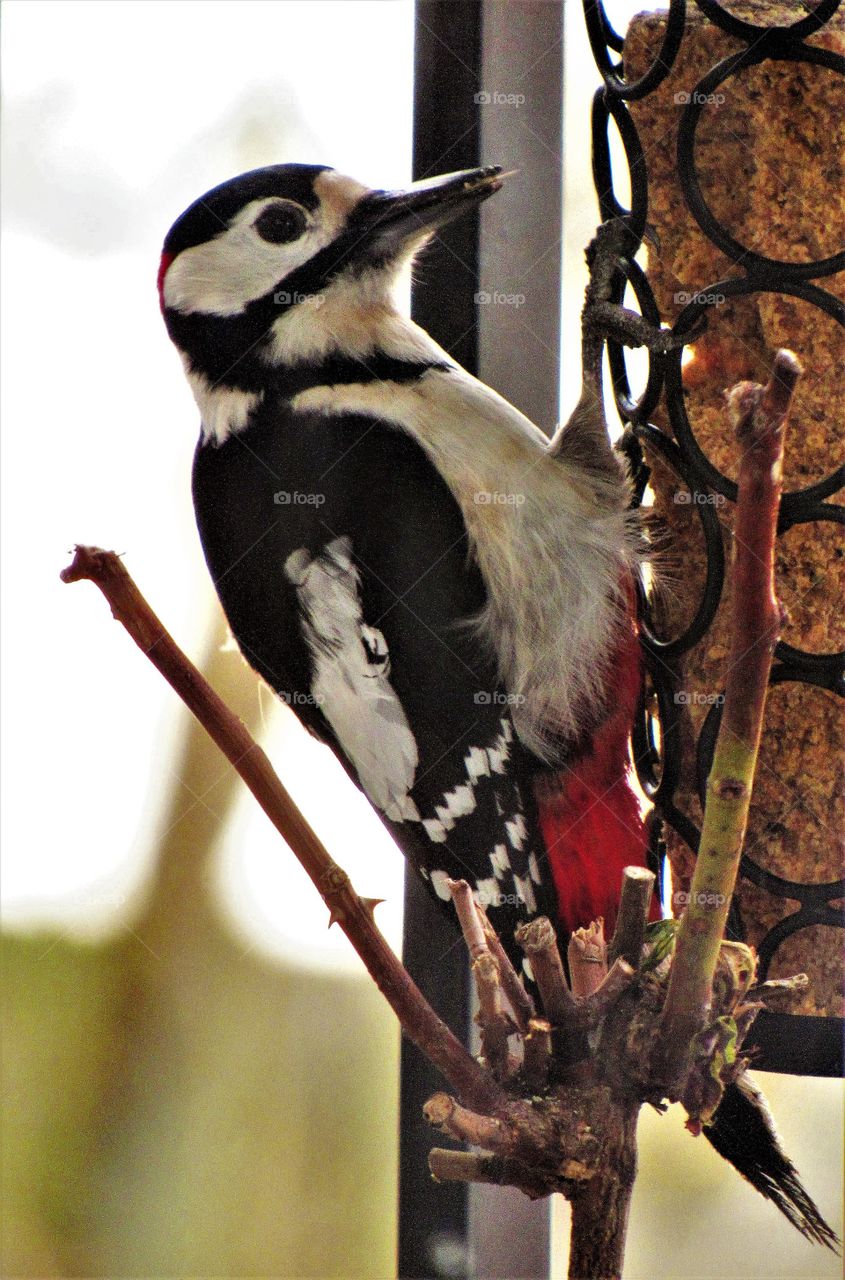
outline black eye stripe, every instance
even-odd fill
[[[299,238],[307,227],[307,215],[300,205],[288,201],[276,201],[266,207],[256,219],[253,225],[257,233],[267,242],[276,244],[289,243]]]

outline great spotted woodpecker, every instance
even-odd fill
[[[372,190],[323,166],[281,165],[249,172],[210,191],[180,216],[165,239],[158,281],[162,312],[197,402],[202,424],[193,470],[194,503],[205,557],[232,631],[246,659],[336,754],[438,899],[448,904],[447,879],[469,879],[506,945],[519,921],[541,912],[556,920],[563,935],[601,915],[612,930],[623,867],[645,861],[645,829],[629,776],[628,736],[642,680],[635,614],[641,548],[625,466],[609,443],[599,390],[602,341],[585,322],[582,396],[567,425],[550,441],[514,407],[466,372],[398,308],[394,296],[401,270],[440,226],[501,188],[499,168],[481,168],[424,181],[398,192]],[[791,1217],[812,1218],[767,1147],[752,1156],[743,1150],[741,1112],[723,1152]],[[585,314],[609,304],[597,241]]]
[[[438,897],[447,901],[449,877],[469,878],[505,938],[520,918],[544,910],[570,930],[600,914],[612,925],[623,865],[643,861],[643,824],[627,778],[627,735],[641,676],[631,606],[638,555],[626,477],[593,406],[552,442],[503,398],[465,372],[395,305],[399,271],[439,226],[500,188],[498,168],[451,174],[397,193],[371,190],[329,169],[288,164],[248,173],[209,192],[179,219],[166,238],[159,281],[163,312],[200,409],[203,430],[194,463],[194,502],[204,551],[230,626],[246,658],[335,752],[381,814],[401,848]]]

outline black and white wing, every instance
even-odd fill
[[[485,606],[484,583],[470,556],[464,518],[448,489],[418,445],[402,432],[373,418],[297,412],[282,400],[260,406],[245,433],[198,446],[194,469],[194,498],[204,551],[233,633],[250,663],[334,751],[380,813],[401,848],[441,901],[448,902],[447,879],[468,878],[506,938],[520,920],[541,911],[554,913],[554,898],[534,802],[532,779],[540,764],[524,750],[514,731],[508,695],[498,683],[493,660],[483,652],[470,622]],[[250,494],[247,508],[235,507],[233,494]]]

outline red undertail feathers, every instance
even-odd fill
[[[599,917],[604,917],[606,937],[610,937],[615,926],[623,869],[630,865],[646,865],[647,833],[629,762],[628,740],[642,681],[642,663],[636,631],[633,625],[622,641],[611,668],[613,674],[607,715],[592,736],[586,749],[558,774],[544,777],[537,786],[540,823],[558,898],[559,922],[567,934]],[[660,918],[659,905],[655,897],[651,918]]]

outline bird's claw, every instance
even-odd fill
[[[657,327],[636,311],[607,301],[593,301],[585,306],[583,316],[584,326],[628,347],[643,347],[653,354],[665,355],[696,341],[707,328],[706,316],[700,315],[690,329],[682,332]]]

